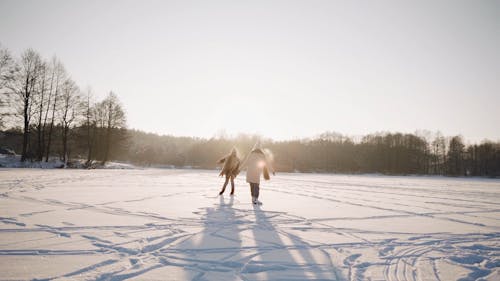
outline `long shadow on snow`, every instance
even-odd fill
[[[248,279],[269,280],[341,280],[343,279],[338,272],[333,266],[328,256],[322,251],[316,248],[312,248],[309,244],[298,237],[290,234],[280,229],[279,223],[273,220],[280,221],[282,213],[267,212],[263,210],[258,206],[254,206],[255,224],[251,227],[258,254],[255,258],[251,259],[242,270]]]

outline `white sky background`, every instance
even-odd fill
[[[202,1],[0,1],[0,43],[16,54],[31,46],[48,59],[55,53],[83,90],[89,84],[99,98],[111,90],[117,93],[126,108],[129,127],[164,134],[209,137],[223,129],[229,134],[243,133],[257,133],[276,139],[313,136],[329,129],[348,135],[358,135],[381,131],[413,132],[418,129],[439,130],[446,135],[462,134],[467,140],[500,139],[500,1]]]

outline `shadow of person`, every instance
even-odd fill
[[[213,208],[205,208],[202,219],[203,223],[201,231],[191,236],[190,238],[174,247],[179,254],[175,257],[184,268],[195,273],[193,279],[200,280],[239,280],[240,269],[243,265],[240,254],[241,250],[241,239],[239,235],[239,221],[232,207],[234,203],[234,198],[232,195],[227,203],[224,196],[219,196],[219,203]]]
[[[263,211],[260,206],[255,205],[253,209],[255,218],[255,223],[252,228],[253,238],[255,241],[257,252],[253,258],[247,262],[245,266],[242,270],[246,280],[343,280],[333,266],[330,259],[325,253],[318,249],[313,248],[304,241],[296,236],[291,235],[280,229],[285,227],[287,223],[287,217],[282,217],[283,213],[277,212]]]
[[[175,265],[183,267],[191,278],[184,279],[203,280],[340,280],[327,254],[318,248],[312,247],[300,238],[285,231],[291,219],[286,213],[265,211],[258,206],[248,208],[247,204],[239,204],[232,195],[228,201],[224,196],[220,196],[218,202],[212,207],[203,209],[202,213],[200,230],[181,243],[173,247],[168,258],[176,260]]]

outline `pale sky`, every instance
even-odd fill
[[[479,141],[485,138],[500,141],[500,1],[230,1],[0,1],[0,43],[17,55],[30,46],[47,58],[57,55],[83,90],[88,84],[99,98],[111,90],[118,94],[126,109],[129,127],[162,134],[209,137],[222,130],[229,134],[256,133],[279,140],[312,136],[328,130],[350,135],[361,135],[379,131],[413,132],[420,129],[439,130],[446,135],[462,134],[467,140]]]

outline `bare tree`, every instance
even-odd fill
[[[15,72],[13,79],[9,80],[7,86],[17,99],[15,101],[18,106],[19,112],[23,119],[23,140],[21,160],[23,162],[25,161],[28,155],[28,150],[30,130],[30,126],[33,110],[33,96],[35,93],[35,88],[40,75],[40,72],[42,61],[39,54],[31,49],[24,51],[20,59],[18,71]]]
[[[437,174],[443,174],[444,172],[444,165],[446,157],[446,143],[445,139],[441,133],[437,131],[435,138],[432,142],[432,164],[433,170],[432,168],[432,173]]]
[[[37,150],[36,155],[38,161],[42,161],[44,149],[44,141],[45,137],[44,124],[44,119],[43,117],[46,110],[49,106],[47,99],[47,94],[48,90],[47,86],[47,82],[48,67],[46,63],[42,62],[40,67],[39,78],[37,82],[35,90],[36,94],[34,97],[36,108],[35,112],[37,119],[36,129],[37,135]]]
[[[103,125],[106,126],[106,131],[104,149],[104,155],[102,161],[103,166],[108,160],[111,142],[113,130],[124,127],[126,122],[125,114],[123,110],[122,106],[116,95],[111,91],[106,98],[101,102],[101,108],[104,110],[103,115]]]
[[[10,110],[11,93],[7,87],[10,81],[14,79],[17,70],[17,66],[13,57],[8,49],[4,48],[0,44],[0,128],[6,125],[5,118],[13,114]]]
[[[79,110],[81,110],[81,100],[78,87],[74,81],[70,79],[64,81],[61,87],[61,108],[60,121],[62,132],[62,161],[66,164],[68,160],[68,139],[71,127],[79,115]]]
[[[465,175],[464,159],[465,145],[463,144],[463,140],[461,136],[455,136],[450,139],[449,144],[449,149],[447,155],[447,174],[455,176],[461,176]]]
[[[44,126],[49,126],[49,129],[47,137],[47,144],[45,152],[45,161],[48,162],[49,157],[51,148],[53,131],[55,122],[56,115],[59,104],[60,90],[62,82],[66,79],[67,75],[64,67],[61,62],[58,61],[54,56],[51,62],[51,72],[49,96],[49,105],[46,110]],[[49,112],[50,107],[51,113],[50,123],[47,123],[47,119]]]
[[[93,100],[91,87],[87,87],[86,96],[83,102],[83,109],[85,121],[86,138],[87,152],[87,157],[86,166],[91,166],[92,162],[93,149],[95,142],[97,127],[97,119],[96,106]]]
[[[10,52],[7,48],[3,48],[0,43],[0,86],[5,86],[6,79],[7,79],[14,74],[12,68],[14,64],[14,60]]]

